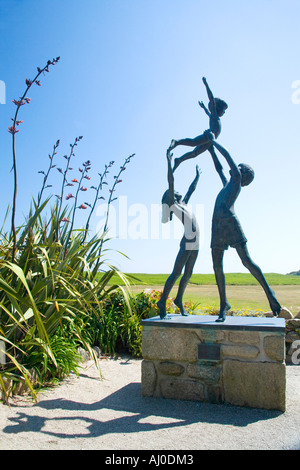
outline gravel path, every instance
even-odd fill
[[[16,397],[10,407],[0,404],[0,450],[23,449],[46,450],[94,450],[98,449],[113,450],[165,450],[240,449],[259,450],[300,449],[300,366],[287,366],[287,411],[283,413],[276,411],[254,409],[223,405],[142,397],[140,391],[140,380],[141,360],[125,358],[114,359],[101,359],[102,381],[94,364],[90,361],[86,363],[79,377],[72,375],[59,386],[39,393],[39,402],[36,404],[23,397]]]

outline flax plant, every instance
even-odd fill
[[[89,180],[88,172],[91,164],[89,160],[84,163],[79,181],[74,178],[68,183],[71,159],[74,155],[74,149],[82,138],[78,136],[70,147],[70,155],[65,155],[66,165],[64,171],[52,162],[60,144],[59,139],[54,146],[47,171],[40,172],[43,176],[42,186],[37,198],[32,200],[26,221],[19,227],[15,226],[17,183],[17,172],[15,142],[16,128],[21,122],[17,120],[19,108],[26,103],[26,95],[33,82],[40,86],[39,75],[50,70],[49,66],[58,62],[57,58],[38,71],[37,75],[32,81],[26,80],[27,89],[17,104],[17,109],[12,127],[8,128],[13,138],[13,155],[14,187],[11,230],[6,233],[3,225],[0,234],[0,386],[4,401],[8,401],[10,394],[25,385],[35,399],[36,388],[54,380],[63,378],[72,370],[77,373],[80,366],[77,346],[83,346],[98,363],[92,347],[97,339],[92,332],[100,326],[105,330],[108,321],[105,308],[105,301],[114,292],[118,291],[125,301],[127,324],[133,323],[133,304],[127,289],[129,282],[127,278],[120,270],[104,262],[102,251],[103,244],[107,239],[107,230],[110,204],[113,202],[117,184],[121,182],[119,177],[131,157],[126,160],[119,173],[114,179],[108,200],[106,221],[102,235],[89,236],[90,219],[98,200],[103,197],[101,193],[112,161],[107,165],[98,185],[93,203],[80,204],[79,196],[88,189],[83,186],[84,179]],[[52,187],[50,179],[54,167],[62,174],[62,185],[56,199],[53,193],[45,197],[45,190]],[[76,209],[90,209],[84,229],[75,229]],[[78,184],[75,197],[65,196],[67,186]],[[70,208],[67,202],[74,197],[74,205]]]

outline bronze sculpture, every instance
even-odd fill
[[[227,300],[225,277],[223,269],[223,262],[224,252],[229,246],[235,248],[243,264],[261,285],[265,292],[274,316],[279,316],[281,307],[273,291],[268,284],[259,266],[253,262],[248,251],[246,238],[234,210],[234,204],[243,186],[249,185],[254,180],[254,171],[249,165],[243,164],[236,165],[234,161],[227,150],[215,140],[221,132],[221,123],[220,118],[228,107],[224,101],[214,97],[204,76],[203,78],[209,99],[208,110],[202,102],[198,102],[210,119],[210,128],[198,137],[191,139],[172,140],[167,152],[169,189],[165,193],[162,199],[163,207],[163,222],[171,220],[173,212],[184,223],[184,235],[180,244],[180,249],[176,259],[173,271],[166,281],[161,298],[157,304],[159,308],[161,319],[166,319],[166,301],[171,290],[185,266],[184,274],[180,282],[178,292],[174,302],[179,308],[182,315],[187,315],[182,302],[183,294],[192,273],[199,249],[199,229],[195,217],[187,210],[186,205],[197,184],[200,174],[197,165],[196,170],[196,176],[184,198],[174,191],[174,172],[181,162],[199,155],[208,150],[211,155],[217,172],[221,179],[223,186],[216,199],[212,221],[212,229],[211,246],[213,266],[220,299],[220,310],[217,322],[225,321],[227,313],[231,307]],[[193,151],[186,153],[182,157],[175,159],[173,171],[171,165],[171,150],[180,145],[195,147]],[[230,167],[230,178],[228,181],[223,171],[223,168],[215,152],[215,148],[220,152]]]

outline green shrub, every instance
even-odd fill
[[[100,311],[100,316],[97,328],[97,337],[95,345],[99,346],[102,351],[107,354],[112,354],[124,352],[128,352],[137,357],[141,355],[141,326],[140,321],[141,317],[135,307],[133,296],[125,296],[123,290],[119,289],[118,291],[112,293],[101,302]]]

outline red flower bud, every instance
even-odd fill
[[[9,133],[13,134],[13,135],[17,133],[18,132],[20,131],[18,130],[13,126],[9,127],[8,128]]]
[[[23,100],[20,100],[18,101],[14,99],[15,100],[12,100],[13,103],[18,106],[24,105],[24,104]],[[26,97],[25,100],[26,102]]]

